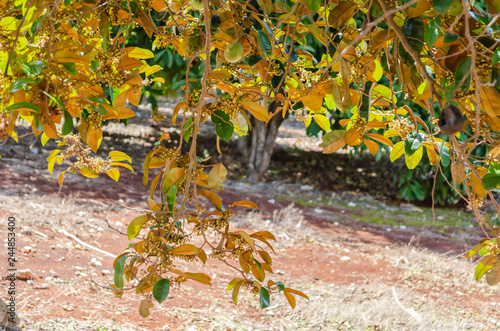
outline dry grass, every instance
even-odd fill
[[[257,299],[246,292],[241,292],[238,307],[234,307],[228,298],[213,300],[211,305],[203,309],[183,309],[164,305],[155,307],[155,313],[179,317],[183,322],[177,330],[471,330],[498,329],[500,325],[499,307],[491,297],[500,295],[500,290],[470,280],[475,265],[459,256],[449,256],[409,246],[393,246],[379,249],[376,257],[387,261],[396,268],[402,269],[404,275],[395,285],[382,280],[372,281],[360,281],[350,284],[336,284],[310,280],[306,277],[293,281],[293,287],[308,294],[310,301],[298,298],[296,308],[292,311],[283,296],[273,296],[271,307],[261,312],[256,311]],[[106,207],[91,201],[79,205],[73,200],[53,198],[49,201],[41,200],[35,195],[20,197],[0,195],[0,210],[7,210],[19,219],[22,227],[44,226],[55,229],[62,227],[71,230],[75,223],[85,221],[86,227],[103,226],[102,220],[92,218],[93,207],[103,211]],[[374,249],[374,244],[360,244],[325,235],[322,231],[308,226],[301,211],[291,205],[274,213],[272,220],[264,220],[259,212],[240,215],[235,219],[235,226],[271,230],[278,239],[275,247],[282,248],[303,244],[312,238],[330,247],[367,250]],[[89,294],[82,294],[81,305],[96,305],[95,314],[89,320],[78,320],[69,318],[40,321],[38,317],[44,314],[44,304],[35,310],[24,312],[22,317],[27,330],[119,330],[130,331],[151,329],[104,318],[101,312],[106,311],[106,300],[116,300],[99,292],[95,298]],[[65,291],[80,291],[75,286],[68,286]],[[162,330],[173,330],[167,325]],[[222,286],[218,290],[226,291]]]

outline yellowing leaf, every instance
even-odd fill
[[[235,305],[237,305],[237,299],[240,287],[243,281],[242,279],[238,281],[237,281],[234,287],[232,294],[232,298]]]
[[[208,184],[209,188],[211,188],[215,190],[221,190],[223,186],[222,182],[226,180],[227,172],[227,170],[223,164],[219,163],[214,166],[211,170],[208,176]]]
[[[173,186],[179,184],[185,177],[186,170],[182,168],[175,167],[175,168],[170,169],[166,175],[165,176],[162,187],[163,194],[166,194],[169,189]]]
[[[401,142],[396,143],[391,151],[390,155],[390,159],[392,163],[402,155],[404,154],[404,141],[399,141]]]
[[[255,118],[261,121],[266,122],[269,120],[269,114],[267,110],[259,104],[255,102],[246,100],[242,100],[238,102],[240,103],[239,104],[243,105]]]
[[[126,168],[133,172],[134,172],[133,168],[128,164],[119,162],[114,162],[110,163],[110,166],[118,166]]]
[[[154,57],[154,53],[151,51],[147,49],[143,49],[138,47],[128,47],[130,48],[126,48],[125,50],[130,58],[139,59],[147,59],[152,58]]]
[[[413,155],[409,156],[408,154],[405,154],[405,161],[408,168],[409,169],[413,169],[418,165],[422,158],[423,154],[423,148],[421,147],[415,151]]]
[[[201,249],[191,244],[183,244],[174,248],[170,251],[171,254],[184,255],[197,255],[199,252],[200,250]]]
[[[219,210],[221,210],[222,206],[222,202],[219,196],[215,193],[211,191],[205,190],[197,190],[197,193],[200,195],[205,197],[211,201],[215,207]]]
[[[389,139],[379,134],[374,133],[370,133],[365,136],[372,138],[372,139],[389,146],[392,147],[394,146],[393,142]]]
[[[118,169],[112,168],[114,169],[106,170],[106,172],[109,177],[116,181],[120,180],[119,179],[120,173]]]
[[[238,201],[233,203],[231,206],[242,206],[251,208],[256,209],[258,209],[258,206],[254,203],[250,201],[244,200],[240,201]]]
[[[128,239],[131,240],[137,236],[142,228],[143,225],[149,221],[150,217],[147,215],[141,215],[132,220],[127,229],[127,231]]]
[[[492,267],[486,275],[486,278],[488,285],[493,286],[498,285],[496,284],[500,283],[500,261],[499,263],[498,261],[494,263]]]
[[[242,230],[238,230],[237,232],[249,245],[252,249],[253,251],[257,250],[255,248],[255,244],[253,240],[251,238],[246,232]]]
[[[211,281],[211,277],[203,273],[194,273],[186,272],[184,273],[187,277],[188,278],[194,280],[206,285],[212,285],[210,281]]]
[[[379,149],[379,145],[377,143],[367,139],[365,139],[363,140],[365,144],[373,156],[375,156],[377,153]]]
[[[349,129],[346,133],[344,137],[346,144],[348,144],[350,146],[355,146],[361,144],[361,139],[360,135],[357,131],[353,129]]]
[[[58,183],[61,188],[63,183],[65,172],[67,171],[62,171],[64,172],[61,172],[58,178]]]
[[[251,269],[252,273],[257,280],[261,282],[264,281],[265,277],[265,273],[263,269],[259,268],[260,267],[256,264],[254,264]]]
[[[330,122],[324,115],[320,114],[314,114],[313,117],[317,123],[321,128],[327,132],[329,132],[331,128],[330,126]]]
[[[498,256],[488,255],[490,256],[486,256],[481,259],[476,267],[474,274],[475,279],[478,280],[489,270],[491,269],[494,263],[498,260]]]
[[[126,160],[130,162],[128,163],[132,163],[132,159],[126,153],[118,151],[113,151],[109,152],[109,157],[114,161],[121,161]]]
[[[285,289],[284,292],[284,294],[292,309],[294,309],[296,305],[296,301],[294,296],[289,292]]]
[[[480,92],[480,99],[483,103],[483,108],[491,118],[496,118],[497,115],[500,115],[500,95],[494,87],[480,86],[479,90]]]

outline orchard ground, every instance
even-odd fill
[[[124,232],[137,213],[123,206],[146,208],[148,191],[142,184],[142,159],[163,131],[170,131],[175,140],[175,130],[165,126],[150,126],[148,115],[142,117],[137,117],[127,126],[112,124],[106,127],[102,148],[104,152],[114,149],[126,152],[133,157],[135,174],[123,169],[118,184],[105,175],[93,180],[67,174],[60,190],[57,181],[58,175],[66,166],[56,166],[52,175],[48,173],[45,160],[54,144],[43,147],[31,135],[21,140],[20,146],[10,141],[0,147],[0,218],[4,227],[0,232],[2,247],[0,294],[6,300],[7,286],[7,220],[10,215],[16,218],[17,269],[30,270],[16,280],[17,310],[25,330],[470,330],[496,330],[500,328],[499,289],[473,279],[475,264],[462,256],[483,237],[471,213],[461,208],[436,208],[434,216],[430,207],[411,205],[353,190],[355,180],[365,186],[384,185],[374,191],[391,190],[383,171],[391,171],[379,164],[352,167],[352,172],[339,175],[337,182],[334,175],[348,170],[350,158],[341,155],[317,172],[317,177],[305,177],[308,169],[321,160],[315,139],[303,136],[300,129],[290,122],[281,128],[278,156],[273,160],[266,183],[251,184],[238,177],[227,181],[221,195],[224,205],[239,200],[251,200],[260,206],[256,213],[242,208],[234,219],[234,227],[251,231],[268,230],[276,235],[272,279],[308,294],[310,301],[297,297],[297,306],[293,311],[282,295],[273,295],[269,309],[258,310],[258,298],[242,290],[236,307],[226,284],[238,274],[220,262],[209,260],[205,266],[200,263],[188,271],[208,273],[212,278],[212,287],[189,281],[180,288],[171,288],[167,301],[155,305],[147,319],[137,313],[141,297],[126,291],[121,299],[117,298],[106,287],[113,283],[112,258],[87,248],[64,233],[71,233],[90,246],[118,255],[128,246],[128,239],[107,225]],[[224,155],[213,159],[226,162],[230,175],[240,177],[244,172],[243,163],[230,145],[223,145]],[[214,153],[215,138],[207,134],[202,139],[200,153]],[[286,161],[298,157],[304,171],[299,171]]]

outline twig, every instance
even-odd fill
[[[93,246],[86,243],[79,239],[75,236],[69,233],[64,229],[62,229],[59,231],[65,235],[65,236],[74,240],[80,244],[88,248],[96,251],[104,255],[114,258],[116,257],[116,255],[109,252],[105,251]]]
[[[415,319],[419,322],[422,320],[422,316],[416,312],[415,312],[413,308],[408,308],[410,309],[405,308],[400,302],[397,296],[394,286],[392,286],[392,290],[394,298],[398,306],[401,308]]]

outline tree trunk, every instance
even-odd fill
[[[249,180],[252,182],[256,182],[261,181],[269,166],[275,142],[279,128],[284,119],[281,114],[276,114],[267,124],[260,121],[256,121],[252,116],[252,126],[250,152],[248,166]],[[270,112],[274,112],[278,107],[278,102],[273,102],[269,107]]]

